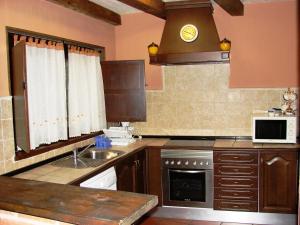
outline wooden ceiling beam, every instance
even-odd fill
[[[153,15],[160,18],[164,19],[166,18],[165,13],[164,2],[161,0],[117,0],[119,1],[137,9],[141,10],[145,12]]]
[[[234,16],[243,16],[244,14],[244,6],[241,0],[214,0],[215,2],[227,12],[231,15]]]
[[[47,0],[49,1],[62,6],[84,14],[97,19],[103,20],[111,24],[116,25],[120,25],[121,23],[121,16],[118,14],[112,11],[94,3],[87,0]]]

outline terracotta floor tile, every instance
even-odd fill
[[[196,221],[194,220],[190,222],[189,225],[219,225],[222,223],[220,222],[205,221]]]
[[[242,223],[234,223],[222,222],[221,225],[251,225],[253,224],[249,224],[247,223],[248,224]]]
[[[139,225],[189,225],[189,220],[175,219],[159,218],[151,217],[146,219]],[[211,224],[206,224],[209,225]]]

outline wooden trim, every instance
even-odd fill
[[[158,54],[155,56],[150,56],[150,64],[155,65],[172,65],[179,64],[177,65],[183,64],[183,65],[187,64],[208,63],[229,63],[230,61],[230,52],[222,51],[216,51],[212,52],[196,52],[178,53],[174,53]]]
[[[45,153],[46,152],[59,148],[66,146],[71,144],[89,139],[97,136],[103,134],[102,130],[98,132],[95,132],[91,134],[81,135],[83,136],[67,139],[69,140],[55,142],[49,145],[41,146],[35,149],[36,150],[32,150],[28,153],[27,153],[24,151],[16,152],[15,158],[16,162],[18,160],[20,160],[34,156]]]
[[[193,8],[205,7],[209,7],[213,10],[211,1],[209,0],[188,0],[186,1],[182,1],[166,2],[165,4],[165,8],[166,10],[173,9]]]
[[[87,43],[82,42],[71,39],[68,39],[56,36],[43,33],[35,32],[24,29],[21,29],[13,27],[6,26],[7,37],[9,40],[9,35],[11,34],[15,34],[27,36],[30,36],[42,39],[46,39],[52,41],[60,41],[64,43],[64,44],[77,45],[81,47],[87,48],[94,49],[100,52],[101,53],[100,56],[101,61],[104,60],[105,60],[105,47]]]
[[[119,1],[135,8],[143,11],[150,14],[160,18],[162,19],[166,19],[165,10],[164,5],[165,7],[165,3],[161,0],[150,0],[152,1],[146,0],[117,0]]]
[[[234,16],[243,16],[244,14],[244,7],[243,3],[239,0],[215,0],[216,3],[227,12],[231,15]]]
[[[73,1],[67,0],[46,0],[53,3],[64,7],[78,12],[94,18],[102,20],[109,23],[113,25],[121,25],[121,16],[118,14],[110,10],[92,2],[85,0],[86,1],[78,0],[71,0]]]
[[[100,52],[100,59],[101,61],[105,59],[105,48],[101,46],[85,43],[69,39],[67,39],[51,35],[35,32],[30,31],[22,29],[6,26],[6,34],[8,46],[9,49],[7,55],[9,61],[8,61],[10,85],[10,95],[12,95],[11,72],[12,74],[12,52],[13,42],[10,41],[11,35],[15,34],[34,37],[42,39],[46,39],[52,41],[60,41],[64,43],[64,45],[72,44],[87,48],[94,49]],[[101,131],[93,133],[74,138],[70,138],[70,139],[65,141],[61,141],[47,145],[48,146],[42,146],[38,148],[27,153],[23,151],[16,152],[15,160],[19,160],[27,158],[47,152],[54,149],[66,146],[70,144],[85,140],[96,136],[104,133]],[[14,129],[15,127],[15,120],[14,122]]]

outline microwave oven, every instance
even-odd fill
[[[252,122],[252,141],[256,143],[296,143],[297,133],[297,120],[295,116],[280,116],[276,117],[262,116],[254,116]]]

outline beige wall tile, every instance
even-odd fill
[[[17,164],[12,160],[5,160],[4,163],[4,167],[5,171],[2,172],[5,173],[3,172],[7,173],[14,170],[18,169]]]
[[[6,139],[10,139],[14,138],[13,123],[12,119],[4,119],[6,120],[2,120],[2,127],[3,137],[4,141]]]
[[[12,103],[11,99],[2,99],[1,101],[0,99],[1,109],[1,119],[12,119]]]
[[[5,172],[5,162],[4,161],[0,161],[0,174],[4,174]]]
[[[7,139],[3,141],[3,155],[4,153],[3,158],[5,160],[13,160],[15,155],[15,148],[14,139]]]
[[[0,161],[3,161],[5,157],[4,154],[4,147],[3,142],[4,141],[0,140]]]
[[[3,134],[2,125],[2,120],[0,118],[0,140],[4,139],[3,138]]]
[[[165,90],[154,92],[156,91],[147,92],[147,122],[132,124],[136,129],[135,133],[153,135],[190,135],[247,136],[251,136],[251,118],[254,110],[265,110],[275,106],[280,106],[282,93],[287,89],[264,89],[260,88],[254,89],[249,88],[247,89],[231,89],[228,87],[230,72],[230,64],[210,64],[208,65],[168,66],[164,68],[164,79]]]

